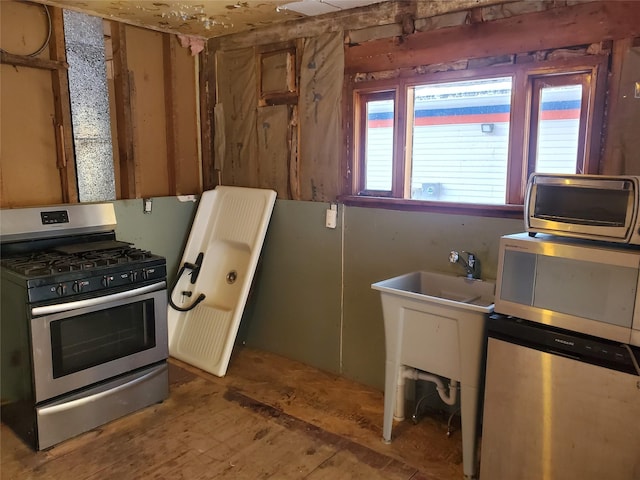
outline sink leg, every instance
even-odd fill
[[[387,361],[385,371],[384,411],[383,418],[383,441],[390,444],[391,440],[393,421],[393,415],[395,407],[397,386],[398,377],[400,373],[400,365],[394,362]]]
[[[476,478],[477,474],[477,429],[478,421],[477,417],[478,409],[478,402],[479,388],[462,384],[461,387],[461,418],[462,432],[463,454],[463,471],[466,478]]]

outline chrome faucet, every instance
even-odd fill
[[[467,278],[480,279],[480,263],[475,254],[468,252],[463,251],[462,253],[467,255],[467,261],[456,251],[451,251],[449,255],[449,259],[450,263],[461,263],[465,269]]]

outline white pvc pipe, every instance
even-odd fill
[[[430,381],[436,384],[436,388],[440,397],[445,404],[450,405],[455,405],[457,398],[457,386],[458,382],[455,380],[450,380],[449,384],[448,393],[446,388],[440,378],[434,375],[424,372],[418,371],[417,375],[419,380],[423,380]]]
[[[396,411],[393,418],[404,419],[404,379],[429,381],[436,384],[436,388],[439,395],[443,402],[448,405],[455,405],[457,400],[458,380],[450,380],[448,391],[442,381],[438,376],[412,368],[402,366],[398,381],[398,387],[396,403]],[[396,414],[401,413],[401,417]],[[401,407],[401,412],[398,411]]]

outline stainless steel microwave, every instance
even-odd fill
[[[527,187],[525,202],[525,229],[533,236],[538,233],[544,233],[562,236],[640,245],[640,176],[616,176],[553,174],[541,174],[535,173],[530,176]]]
[[[500,242],[495,301],[495,311],[502,314],[633,345],[640,346],[640,248],[635,246],[610,244],[543,234],[532,237],[525,233],[502,236]]]

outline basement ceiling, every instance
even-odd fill
[[[77,11],[111,20],[119,21],[160,31],[209,38],[247,31],[273,24],[318,15],[328,14],[382,2],[383,0],[254,0],[243,1],[223,0],[184,0],[178,1],[150,0],[36,0],[40,3]]]

